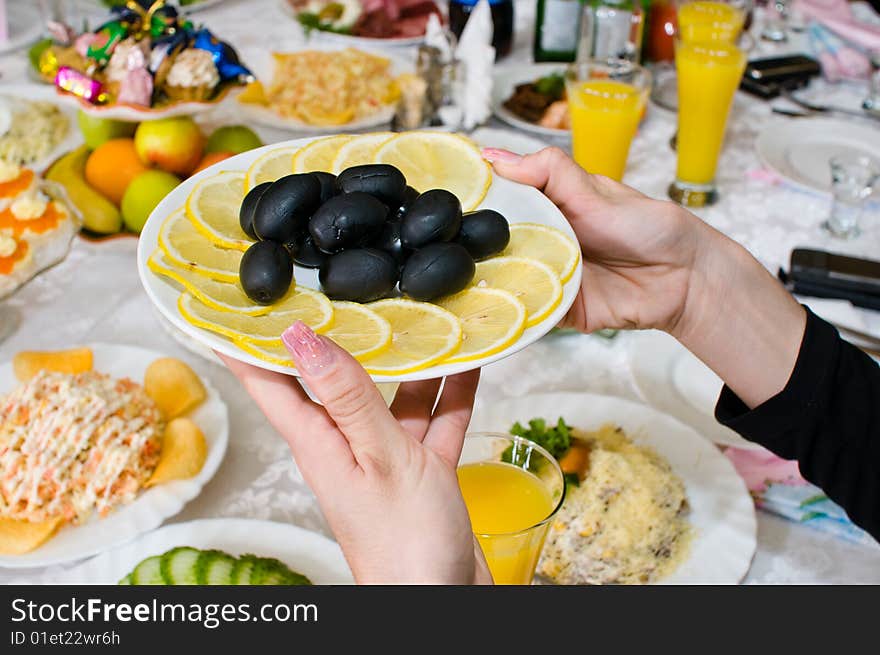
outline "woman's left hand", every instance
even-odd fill
[[[402,384],[390,411],[375,385],[359,363],[335,343],[297,321],[282,337],[306,385],[324,406],[313,403],[295,378],[223,358],[289,445],[304,478],[315,493],[320,506],[343,551],[358,583],[465,584],[493,582],[474,536],[457,480],[456,469],[473,404],[480,372],[475,371],[446,378],[439,401],[440,379]]]

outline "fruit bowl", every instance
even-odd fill
[[[164,264],[151,257],[159,251],[160,232],[167,219],[180,215],[197,186],[223,174],[245,175],[252,164],[272,151],[294,151],[314,142],[315,138],[304,138],[275,144],[237,155],[207,169],[187,180],[163,199],[150,216],[142,232],[138,248],[138,267],[141,280],[149,297],[159,312],[175,327],[202,345],[239,360],[266,369],[293,375],[297,374],[291,365],[264,357],[252,347],[243,348],[221,335],[194,325],[191,303],[185,302],[179,289],[175,288],[161,272]],[[563,317],[574,302],[581,280],[581,269],[578,252],[575,265],[555,283],[558,295],[550,310],[541,313],[540,320],[530,321],[518,336],[496,352],[461,361],[452,356],[431,365],[416,370],[382,373],[372,369],[371,374],[376,382],[388,383],[437,378],[476,369],[514,354],[548,333]],[[494,176],[488,191],[477,207],[496,210],[506,216],[513,232],[519,223],[523,231],[548,229],[563,239],[576,245],[576,238],[566,219],[555,205],[536,189]],[[294,272],[297,289],[310,296],[321,289],[317,270],[296,266]],[[478,263],[478,272],[485,263],[486,270],[504,268],[503,256]],[[542,268],[549,271],[550,267],[540,263],[519,262],[527,264],[516,269]],[[380,300],[374,306],[386,309],[394,301]],[[317,328],[319,332],[332,328],[331,321],[325,321]],[[502,255],[520,255],[529,253],[505,251]],[[423,325],[433,325],[429,315]],[[365,360],[364,365],[370,371],[370,360]],[[349,315],[355,307],[348,307]],[[413,332],[418,334],[419,324]]]

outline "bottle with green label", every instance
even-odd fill
[[[580,23],[583,4],[582,0],[538,0],[535,25],[535,34],[533,52],[535,62],[551,61],[556,62],[571,62],[575,60],[580,32]]]
[[[594,58],[598,59],[619,58],[639,62],[642,44],[645,13],[641,0],[586,0],[579,27],[579,42],[576,55],[579,61]]]

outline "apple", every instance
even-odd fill
[[[205,140],[197,124],[189,117],[182,116],[143,122],[139,124],[134,137],[136,151],[143,162],[148,165],[157,167],[167,172],[185,176],[189,175],[198,164],[202,157]]]
[[[256,148],[261,147],[263,143],[257,134],[249,128],[243,125],[231,125],[218,128],[209,136],[205,148],[205,153],[224,152],[230,152],[237,154]]]
[[[178,177],[170,173],[157,170],[150,170],[140,174],[128,185],[123,196],[121,204],[122,216],[126,228],[135,233],[140,233],[149,216],[162,199],[181,183]]]
[[[120,138],[131,137],[134,133],[138,123],[124,122],[90,115],[79,109],[77,116],[77,122],[87,146],[93,150],[110,140]]]

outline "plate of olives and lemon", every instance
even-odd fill
[[[494,176],[475,144],[463,136],[438,132],[409,132],[398,134],[339,135],[282,142],[237,155],[205,170],[181,184],[157,206],[142,231],[138,252],[139,273],[148,295],[162,315],[177,328],[206,347],[262,368],[298,375],[279,335],[297,319],[339,344],[359,360],[377,382],[400,382],[441,377],[478,368],[521,350],[553,329],[574,302],[581,278],[580,252],[573,231],[557,207],[536,189]]]

